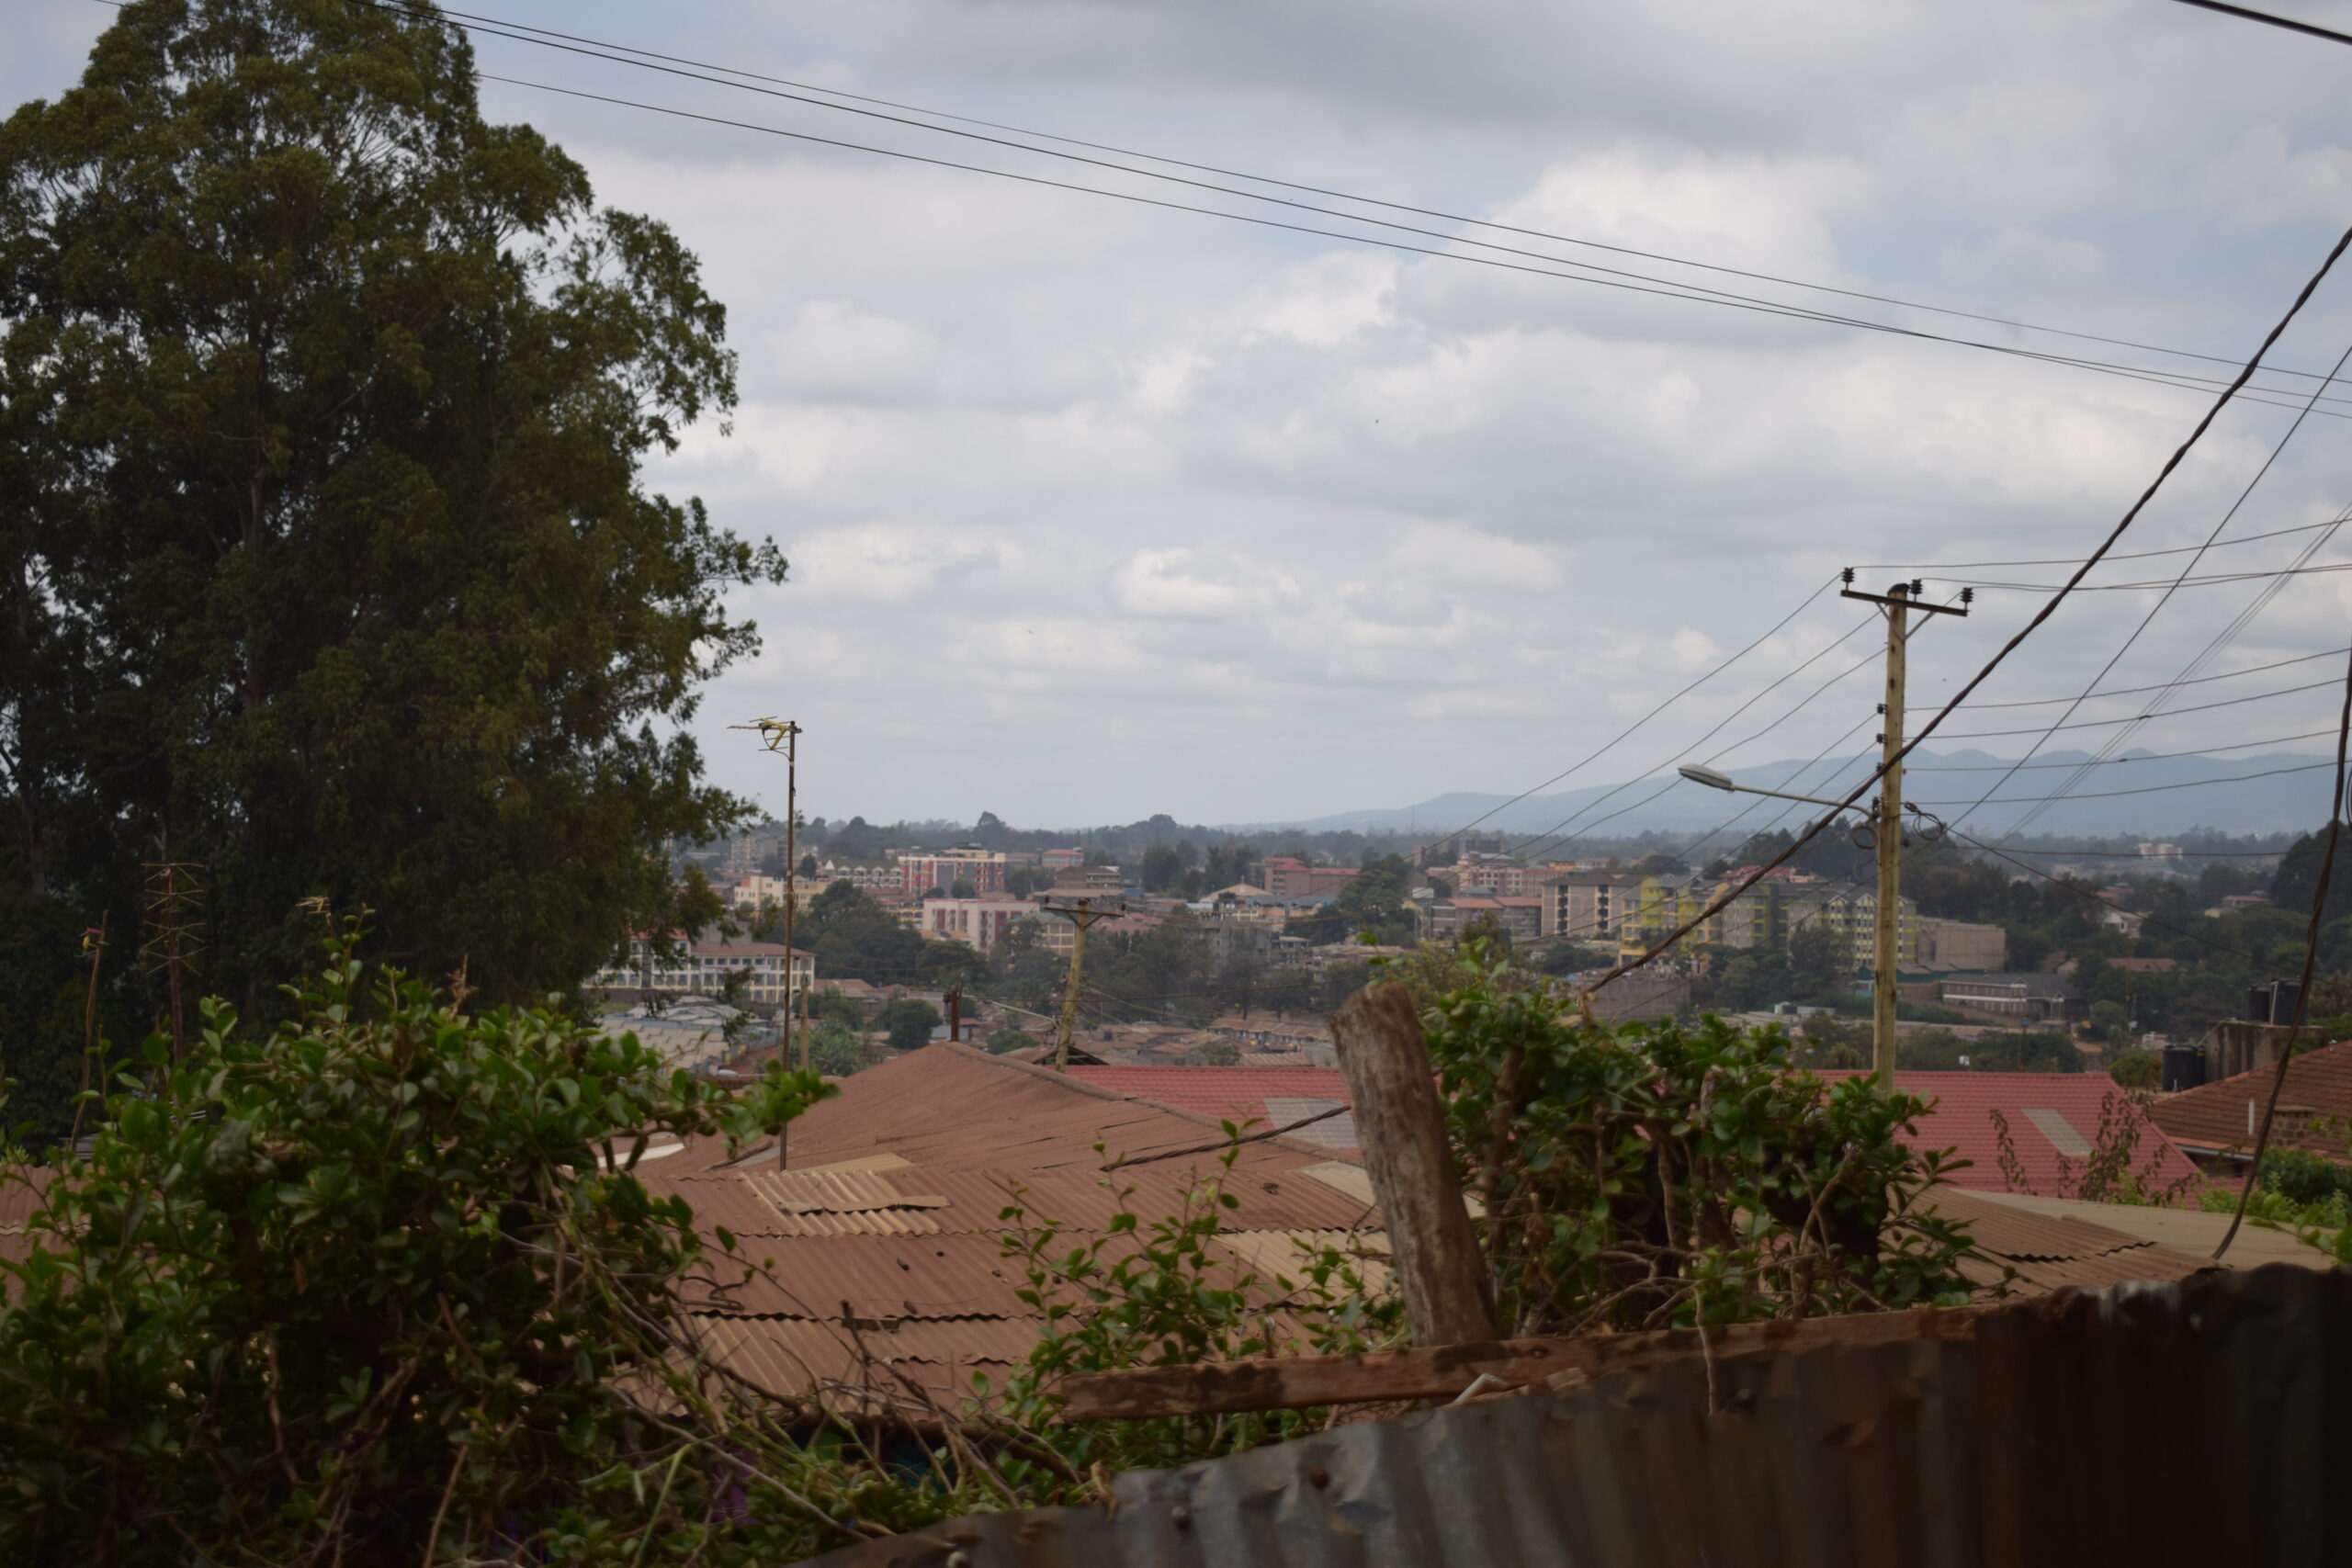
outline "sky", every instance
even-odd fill
[[[2158,0],[1689,0],[1673,7],[1555,0],[813,0],[793,6],[480,0],[481,14],[830,89],[1553,235],[1540,239],[1390,209],[1347,209],[1438,231],[1388,235],[1442,255],[1385,249],[1363,224],[497,38],[478,40],[483,72],[757,125],[1321,228],[1348,237],[1299,233],[488,82],[487,111],[548,131],[588,168],[601,202],[667,222],[701,258],[741,356],[741,407],[649,468],[646,482],[786,551],[791,581],[731,595],[765,646],[710,684],[694,724],[714,779],[781,811],[781,768],[729,723],[774,714],[803,724],[800,804],[807,814],[1076,825],[1139,819],[1256,823],[1544,785],[1732,653],[1749,653],[1556,787],[1621,780],[1686,756],[1732,766],[1869,749],[1874,731],[1876,612],[1836,596],[1842,567],[1873,591],[1917,574],[1939,601],[1966,582],[2055,583],[2064,564],[1946,569],[1938,563],[2080,560],[2118,522],[2211,403],[2211,390],[1555,276],[1570,260],[2007,347],[2221,378],[2253,350],[2352,218],[2352,50]],[[2352,580],[2316,574],[2184,586],[2126,649],[2157,593],[2117,589],[2072,597],[1979,694],[1988,703],[2075,694],[2116,655],[2109,688],[2205,673],[2344,647]],[[2278,447],[2317,378],[2266,374],[2271,401],[2227,409],[2117,548],[2140,551],[2303,529],[2213,552],[2199,576],[2352,559],[2324,525],[2352,501],[2352,386]],[[2324,751],[2338,698],[2318,689],[2157,719],[2128,736],[2141,748]],[[0,0],[0,93],[10,104],[67,87],[111,10],[91,0]],[[2030,619],[2047,595],[1984,586],[1965,621],[1939,617],[1913,648],[1911,708],[1923,716]],[[2270,359],[2289,371],[2324,371],[2352,346],[2352,262],[2319,290]],[[2194,689],[2185,706],[2326,679],[2324,661]],[[1885,304],[1566,243],[1578,239],[1911,302]],[[1162,172],[1329,208],[1332,198],[1160,163]],[[2092,582],[2151,581],[2189,564],[2175,555],[2105,567]],[[2277,0],[2298,17],[2352,30],[2352,0]],[[2126,347],[1912,309],[1920,304],[2128,341]],[[1955,734],[2028,723],[2010,711],[1954,716]]]

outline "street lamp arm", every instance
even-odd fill
[[[1679,770],[1682,776],[1708,787],[1736,793],[1746,793],[1793,800],[1843,809],[1845,802],[1769,789],[1736,783],[1727,776],[1711,770],[1692,765],[1685,765]]]

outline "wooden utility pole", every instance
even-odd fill
[[[1040,903],[1041,913],[1069,919],[1073,927],[1073,940],[1065,997],[1057,1030],[1056,1071],[1067,1072],[1081,980],[1084,947],[1088,931],[1095,921],[1125,914],[1124,902],[1098,909],[1090,898],[1080,897],[1072,905],[1055,905],[1049,897]]]
[[[1481,1254],[1456,1178],[1422,1030],[1410,991],[1396,982],[1368,986],[1348,999],[1329,1021],[1370,1179],[1390,1240],[1395,1270],[1413,1341],[1424,1347],[1481,1343],[1497,1337]]]
[[[1882,746],[1883,773],[1873,828],[1877,866],[1873,967],[1874,1072],[1891,1085],[1896,1066],[1901,851],[1904,846],[1902,771],[1909,616],[1914,613],[1966,615],[1964,590],[1962,605],[1933,605],[1918,600],[1919,581],[1894,584],[1884,596],[1852,590],[1853,571],[1847,570],[1843,597],[1879,604],[1888,625]]]
[[[950,1043],[961,1043],[961,992],[959,987],[948,990],[945,998],[948,1007],[948,1023],[950,1030]]]
[[[730,728],[756,730],[770,751],[782,751],[786,762],[787,781],[786,838],[785,850],[786,895],[783,913],[783,934],[786,950],[785,975],[786,993],[779,1047],[780,1059],[790,1062],[793,1053],[794,1004],[800,989],[797,984],[794,934],[797,908],[797,740],[803,728],[796,722],[763,717]],[[801,1031],[799,1066],[805,1069],[811,1066],[808,1031]]]

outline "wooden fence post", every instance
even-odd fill
[[[1482,1259],[1448,1149],[1442,1111],[1416,1007],[1406,986],[1390,981],[1367,987],[1348,999],[1329,1021],[1371,1181],[1390,1240],[1400,1292],[1414,1343],[1424,1347],[1487,1342],[1497,1337]]]

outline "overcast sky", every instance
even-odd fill
[[[490,84],[489,112],[547,130],[590,169],[601,200],[668,221],[703,258],[743,363],[733,434],[706,425],[650,480],[786,548],[792,583],[737,595],[766,651],[711,686],[698,725],[715,777],[781,810],[779,770],[726,722],[775,713],[805,724],[801,801],[811,815],[1001,817],[1016,824],[1276,819],[1536,784],[1791,613],[1843,567],[2081,556],[2115,523],[2203,411],[2210,395],[2041,362],[1250,226]],[[486,14],[1029,129],[1582,239],[2234,360],[2249,353],[2352,216],[2352,50],[2156,0],[1690,0],[1668,6],[1526,0],[854,0],[649,6],[482,0]],[[768,126],[1327,227],[1327,219],[490,38],[483,70]],[[1661,762],[1864,616],[1829,592],[1739,664],[1570,783],[1609,782]],[[1488,231],[1497,243],[1936,332],[2201,376],[2231,367],[1744,280]],[[2201,541],[2267,457],[2293,412],[2257,404],[2227,412],[2120,549]],[[2006,701],[2079,691],[2154,601],[2116,591],[2071,600],[1984,694]],[[2352,424],[2311,417],[2223,536],[2305,526],[2352,504]],[[62,89],[112,11],[89,0],[0,0],[0,88],[10,102]],[[2217,671],[2344,646],[2352,582],[2318,574],[2291,582],[2218,655]],[[2256,600],[2253,581],[2183,589],[2108,682],[2165,681]],[[2330,724],[2336,699],[2319,690],[2155,722],[2134,743],[2159,751],[2296,736]],[[2041,600],[1986,590],[1966,624],[1939,624],[1914,652],[1914,707],[1952,690]],[[1729,765],[1869,745],[1875,677],[1869,668],[1724,760]],[[2325,369],[2352,344],[2350,263],[2273,356],[2287,368]],[[1871,647],[1869,630],[1754,705],[1697,756],[1765,726]],[[2204,573],[2278,568],[2322,536],[2304,532],[2217,552]],[[2230,696],[2328,678],[2324,661],[2204,689]],[[2345,0],[2278,0],[2303,18],[2352,30]],[[2063,567],[1953,572],[1975,580],[2055,581]],[[2134,582],[2181,568],[2170,556],[2103,573]]]

